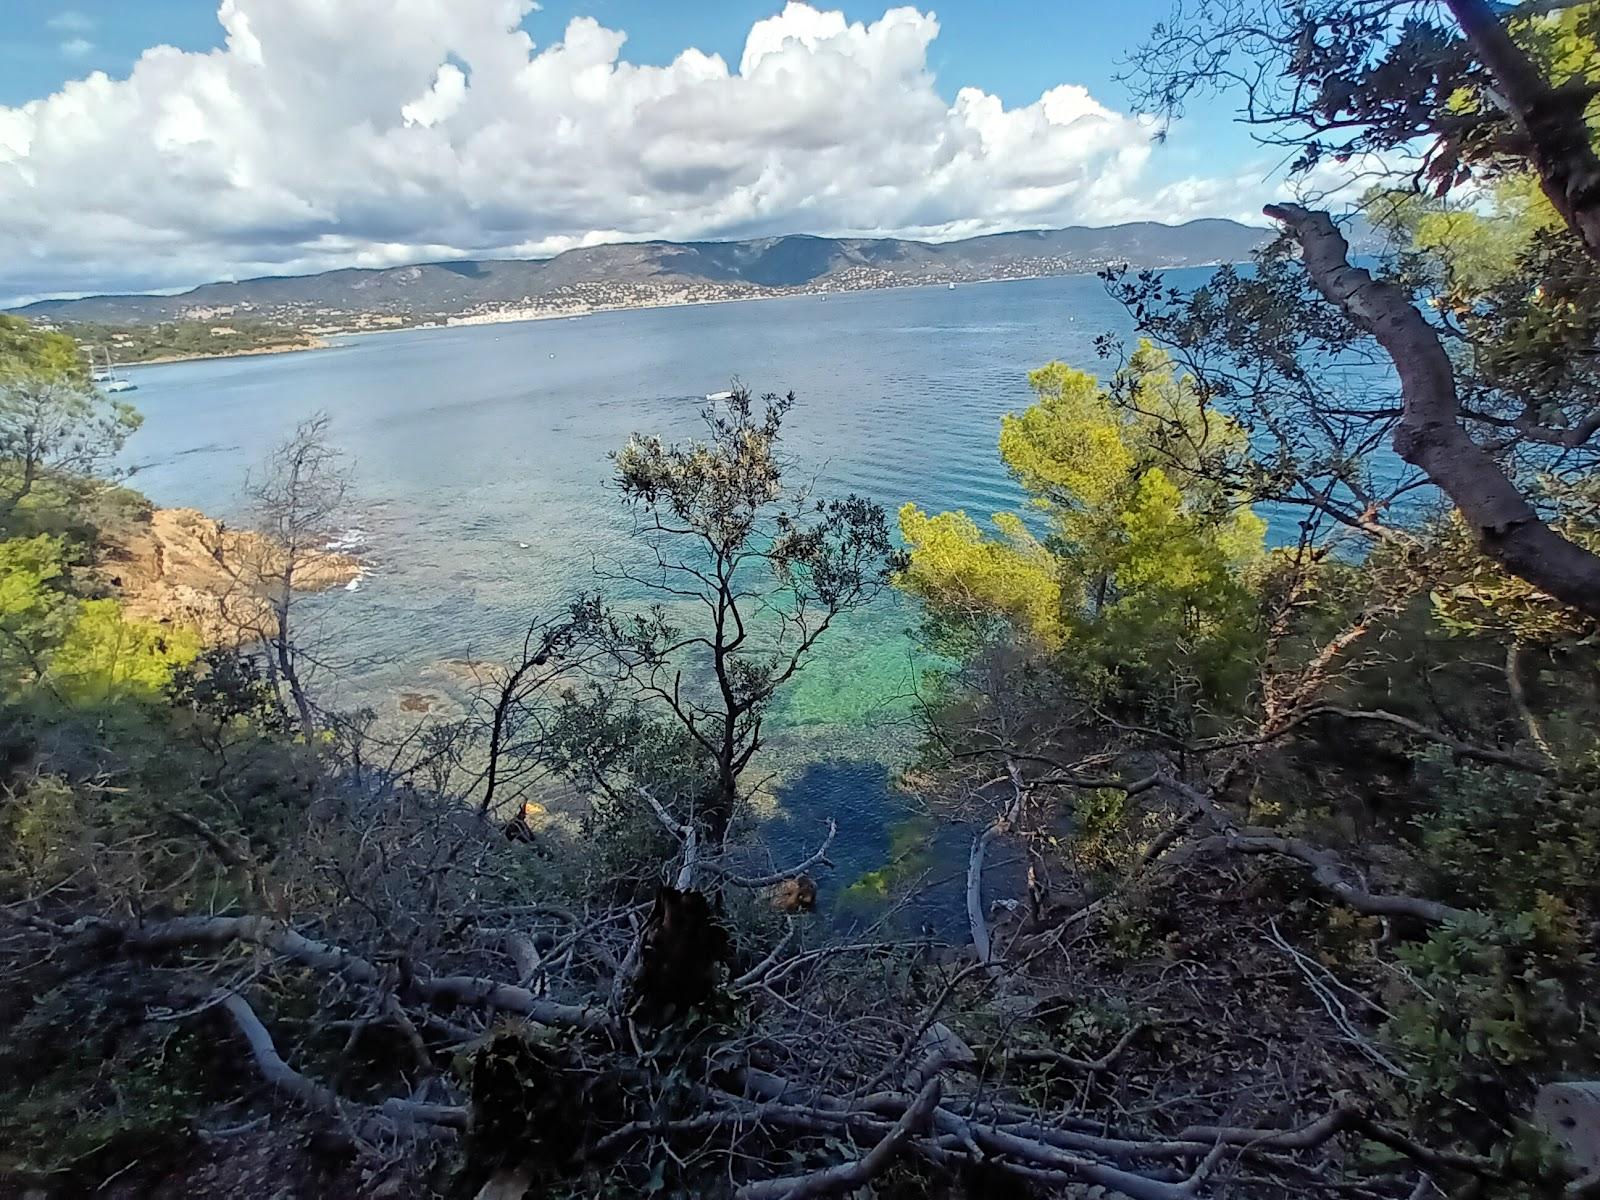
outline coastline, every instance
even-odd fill
[[[1053,279],[1083,278],[1097,276],[1102,267],[1090,270],[1069,272],[1049,272],[981,279],[892,284],[869,287],[783,290],[771,290],[752,295],[594,306],[569,310],[536,312],[520,309],[450,318],[440,321],[392,328],[356,330],[328,335],[342,338],[391,333],[568,319],[605,313],[807,298],[814,298],[924,289],[948,290],[952,284],[958,289],[989,285]],[[1211,269],[1236,264],[1221,260],[1210,263],[1195,263],[1153,269],[1165,271]]]
[[[271,610],[263,582],[280,577],[285,557],[283,549],[263,534],[247,529],[233,529],[193,507],[147,507],[116,530],[106,530],[88,573],[119,599],[129,617],[195,630],[205,645],[237,645],[254,639],[270,626]],[[307,594],[347,587],[364,575],[365,565],[357,555],[325,546],[298,559],[295,590]]]
[[[983,279],[892,284],[869,287],[781,290],[769,290],[757,294],[708,298],[687,298],[542,311],[521,308],[425,320],[414,324],[376,328],[328,329],[316,336],[316,344],[307,346],[278,346],[226,353],[167,357],[126,364],[130,369],[142,366],[179,363],[331,348],[335,339],[465,328],[476,326],[562,320],[606,313],[834,296],[921,289],[947,290],[952,284],[958,288],[1049,279],[1080,278],[1097,275],[1101,268],[1071,272],[1048,272]],[[1229,263],[1221,261],[1160,268],[1166,270],[1216,269]]]
[[[243,358],[267,355],[296,353],[331,348],[331,343],[324,337],[318,336],[311,339],[308,344],[289,345],[280,344],[237,350],[161,356],[132,362],[118,363],[119,367],[131,370],[147,366],[168,365],[178,363]]]

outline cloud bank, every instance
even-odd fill
[[[1017,108],[972,87],[941,99],[928,64],[936,17],[900,7],[867,24],[797,2],[751,27],[738,64],[688,48],[666,67],[634,65],[622,57],[626,34],[584,17],[570,21],[559,42],[538,47],[519,25],[535,4],[515,0],[221,0],[224,46],[202,54],[161,46],[146,51],[124,81],[97,72],[49,97],[0,113],[0,301],[47,294],[188,285],[205,279],[477,256],[533,256],[615,239],[746,236],[797,231],[947,238],[1016,227],[1252,213],[1236,184],[1190,180],[1157,190],[1145,182],[1152,128],[1068,82]]]

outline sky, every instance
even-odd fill
[[[1189,114],[1160,143],[1116,77],[1121,59],[1169,11],[1170,0],[1123,0],[1119,4],[959,0],[942,7],[765,0],[281,0],[0,0],[0,303],[115,290],[169,290],[221,279],[458,258],[546,256],[579,245],[648,238],[728,238],[793,233],[912,236],[938,240],[1009,229],[1222,216],[1261,224],[1260,205],[1285,193],[1281,156],[1253,144],[1222,102]]]

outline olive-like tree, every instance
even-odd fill
[[[132,406],[102,394],[89,380],[73,341],[64,334],[36,329],[20,318],[0,317],[0,521],[9,517],[43,480],[76,481],[103,474],[142,419]]]
[[[792,466],[779,451],[782,425],[795,397],[769,394],[758,400],[741,387],[704,411],[706,438],[670,444],[655,436],[635,436],[614,456],[616,485],[634,517],[644,565],[621,565],[616,575],[656,600],[645,612],[610,611],[603,634],[613,659],[624,667],[642,698],[660,705],[706,755],[714,779],[690,818],[713,846],[721,843],[747,794],[739,779],[763,744],[763,722],[773,697],[799,670],[835,619],[872,601],[901,565],[882,506],[855,495],[825,501],[814,496],[810,485],[791,483]]]
[[[1383,203],[1371,209],[1379,221],[1402,226],[1407,203],[1435,206],[1453,189],[1527,183],[1536,231],[1500,290],[1476,286],[1444,297],[1420,295],[1415,272],[1374,270],[1354,261],[1349,241],[1326,210],[1287,201],[1265,207],[1300,257],[1294,269],[1277,269],[1270,289],[1234,278],[1179,314],[1172,306],[1146,322],[1157,293],[1145,287],[1128,294],[1143,331],[1172,348],[1206,350],[1255,390],[1292,397],[1299,429],[1313,435],[1329,424],[1354,444],[1383,434],[1398,456],[1449,497],[1480,550],[1508,572],[1591,617],[1600,616],[1600,556],[1550,518],[1529,463],[1587,472],[1600,449],[1600,410],[1587,383],[1600,304],[1592,267],[1600,254],[1600,159],[1593,134],[1600,81],[1600,15],[1593,4],[1492,5],[1485,0],[1321,0],[1288,6],[1264,0],[1207,0],[1180,4],[1135,56],[1130,78],[1148,109],[1174,116],[1195,96],[1219,90],[1240,97],[1240,117],[1266,142],[1291,149],[1299,172],[1333,162],[1365,165]],[[1348,357],[1369,347],[1388,361],[1398,385],[1391,402],[1352,406],[1347,390],[1332,386],[1307,406],[1317,376],[1305,373],[1299,349],[1308,339]],[[1369,524],[1385,505],[1357,497],[1355,507]],[[1285,406],[1262,414],[1289,429]]]

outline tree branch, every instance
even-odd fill
[[[738,1190],[735,1200],[803,1200],[834,1195],[862,1187],[884,1172],[900,1154],[909,1140],[926,1128],[941,1095],[941,1082],[936,1078],[928,1082],[885,1137],[861,1159],[827,1168],[807,1175],[784,1177],[747,1184]]]
[[[338,1118],[354,1117],[360,1126],[420,1126],[426,1128],[461,1130],[468,1126],[469,1112],[465,1107],[430,1104],[393,1097],[375,1107],[361,1105],[342,1099],[328,1087],[295,1070],[280,1055],[269,1031],[246,1000],[234,991],[215,994],[216,1005],[226,1012],[245,1041],[261,1075],[271,1085],[307,1108]]]
[[[73,924],[64,931],[127,954],[151,954],[193,947],[217,948],[232,942],[251,943],[312,969],[324,971],[368,987],[383,987],[386,975],[373,963],[341,948],[308,938],[277,921],[262,916],[220,917],[181,917],[148,925],[122,926],[93,917]],[[516,1013],[543,1024],[609,1034],[618,1032],[614,1021],[603,1009],[560,1003],[536,996],[526,989],[475,976],[421,977],[414,971],[407,978],[401,991],[419,1000],[440,1007],[463,1005]]]
[[[1476,534],[1479,547],[1508,571],[1588,615],[1600,616],[1600,557],[1565,538],[1546,525],[1492,457],[1463,428],[1453,369],[1437,334],[1401,289],[1349,264],[1347,243],[1327,214],[1289,203],[1266,206],[1264,214],[1283,223],[1300,247],[1305,267],[1318,290],[1360,327],[1375,337],[1392,360],[1402,384],[1403,412],[1392,438],[1398,456],[1420,469],[1447,494]]]
[[[1020,815],[1026,792],[1015,762],[1008,760],[1006,766],[1014,791],[1014,798],[1004,813],[994,821],[974,840],[969,859],[966,886],[966,904],[973,945],[980,963],[990,963],[993,957],[990,936],[982,902],[982,879],[987,848],[994,839],[1007,832]]]
[[[1487,0],[1445,0],[1482,65],[1493,75],[1506,108],[1528,141],[1527,157],[1537,173],[1544,193],[1593,257],[1600,258],[1600,156],[1596,155],[1584,115],[1588,96],[1584,88],[1554,88],[1525,52],[1514,41]]]

